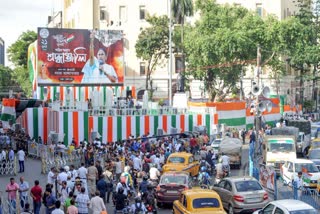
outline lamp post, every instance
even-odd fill
[[[169,105],[172,106],[172,25],[171,4],[172,0],[168,0],[169,19],[169,63],[168,67],[169,71]]]

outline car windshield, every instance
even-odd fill
[[[185,158],[181,157],[170,157],[169,159],[169,163],[184,163],[185,162]]]
[[[314,173],[319,172],[319,170],[314,163],[296,163],[295,166],[295,170],[296,172],[300,172],[301,170],[301,172],[305,171],[310,173]]]
[[[293,214],[315,214],[318,212],[316,210],[312,209],[306,209],[308,210],[303,210],[291,211],[288,213]]]
[[[304,135],[299,135],[298,138],[297,142],[301,142],[302,140],[302,136]]]
[[[170,184],[168,183],[182,184],[182,185],[186,184],[187,180],[186,176],[173,175],[167,176],[165,175],[161,177],[160,184]]]
[[[309,156],[308,154],[309,159],[320,159],[320,149],[315,149],[317,150],[310,150],[309,152]]]
[[[274,152],[290,152],[294,150],[294,148],[293,144],[289,143],[270,143],[269,146],[269,151]]]
[[[196,198],[198,199],[194,199],[192,203],[193,204],[193,208],[195,209],[204,208],[219,208],[220,206],[219,200],[215,198]]]
[[[262,190],[262,188],[260,184],[256,181],[252,180],[249,180],[245,181],[239,181],[235,182],[235,184],[237,192],[242,192],[253,191]]]

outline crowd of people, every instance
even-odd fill
[[[187,137],[189,139],[180,139],[184,137],[171,136],[158,138],[147,134],[137,139],[131,136],[128,140],[111,143],[103,143],[97,138],[92,142],[84,140],[78,144],[72,141],[70,145],[81,151],[84,160],[80,167],[72,165],[63,167],[59,169],[52,167],[47,176],[47,180],[46,184],[40,184],[39,180],[26,182],[22,175],[20,181],[16,183],[14,178],[11,178],[9,183],[6,188],[6,192],[8,192],[9,209],[10,213],[14,213],[17,207],[26,212],[38,214],[41,207],[45,207],[46,213],[50,214],[63,213],[89,213],[90,208],[94,214],[99,214],[109,206],[114,206],[115,212],[120,211],[129,210],[133,213],[147,212],[146,201],[155,202],[151,198],[154,194],[154,188],[159,180],[162,167],[170,153],[185,151],[195,153],[209,142],[209,137],[205,134],[195,134]],[[19,172],[23,172],[24,168],[21,164]],[[24,152],[24,149],[19,149],[17,154]],[[33,182],[35,185],[29,187],[29,182]],[[15,152],[10,150],[8,154]]]

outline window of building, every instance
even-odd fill
[[[262,5],[261,3],[257,3],[256,6],[256,10],[257,16],[258,14],[261,18],[263,16],[263,12]]]
[[[119,22],[122,23],[126,22],[127,20],[127,10],[126,6],[120,6],[119,9]]]
[[[107,16],[106,18],[106,9],[103,5],[101,8],[100,6],[100,20],[106,20]]]
[[[183,67],[183,63],[182,56],[176,56],[175,59],[175,73],[180,73],[178,72],[182,71]]]
[[[146,63],[144,62],[140,62],[140,76],[142,76],[146,75]]]
[[[140,20],[145,20],[146,13],[145,6],[140,6],[139,9],[139,16]]]

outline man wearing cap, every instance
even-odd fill
[[[98,177],[98,171],[95,165],[94,164],[93,160],[90,164],[90,167],[88,167],[87,181],[88,187],[88,191],[90,196],[93,196],[95,194],[96,188],[96,181]]]

